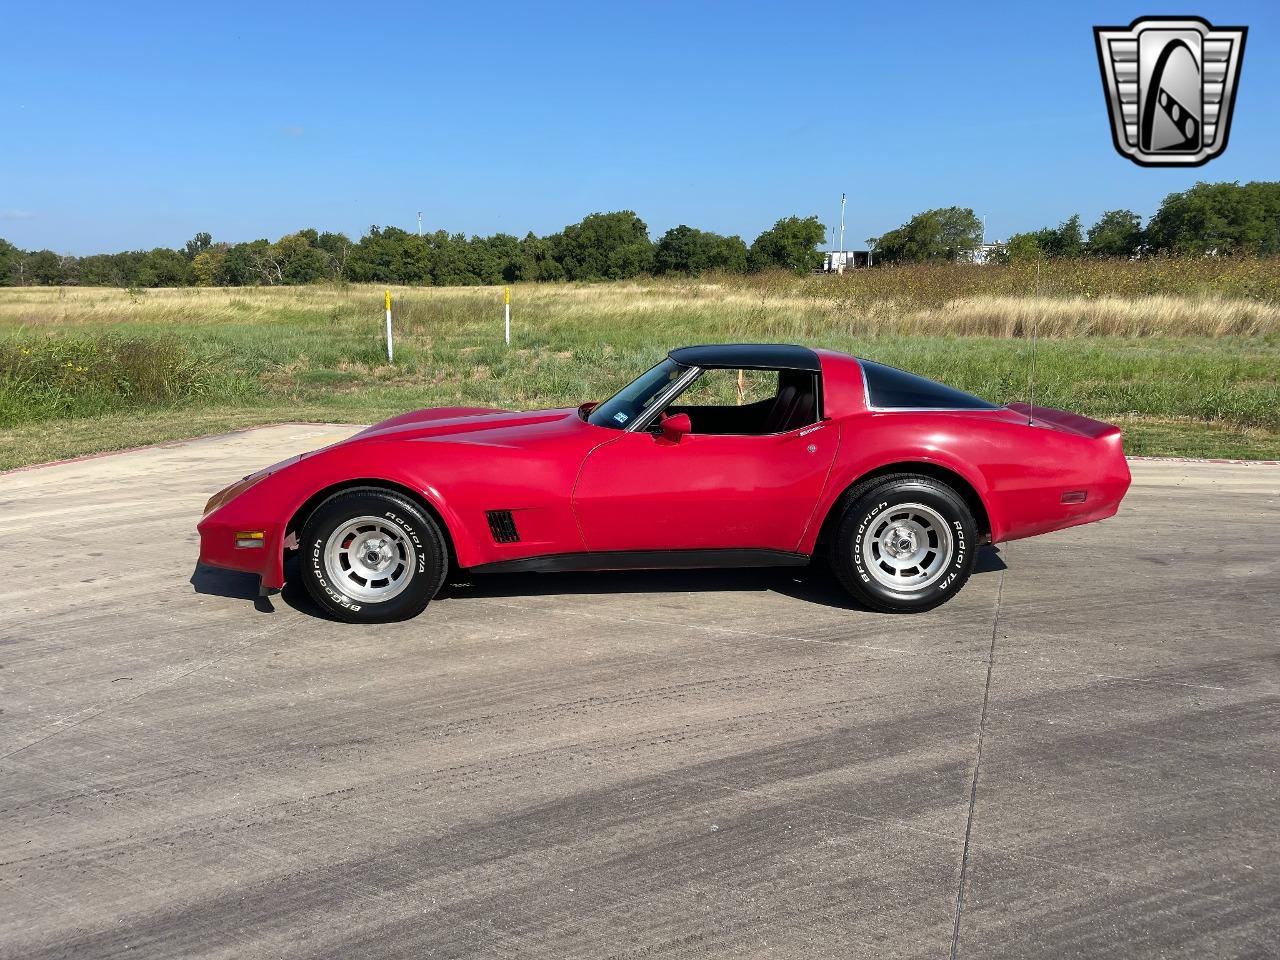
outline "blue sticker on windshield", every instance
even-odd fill
[[[621,424],[625,424],[629,418],[627,414],[623,412],[616,412],[613,419]]]

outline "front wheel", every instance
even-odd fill
[[[960,590],[972,572],[978,544],[978,531],[973,515],[962,497],[947,485],[927,477],[911,475],[888,476],[853,491],[846,502],[831,541],[831,566],[841,583],[858,601],[880,612],[923,612],[943,603]]]
[[[374,488],[359,488],[338,493],[319,506],[305,524],[299,543],[302,574],[309,594],[327,612],[341,620],[360,623],[377,623],[408,619],[420,613],[439,590],[447,573],[447,551],[439,527],[422,509],[400,494]]]

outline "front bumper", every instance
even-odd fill
[[[197,525],[200,536],[200,563],[220,568],[255,574],[261,578],[263,587],[277,589],[284,585],[283,564],[283,539],[281,529],[246,526],[238,522],[231,522],[212,515]],[[237,546],[237,540],[245,541],[237,535],[255,529],[263,534],[258,547]]]
[[[254,489],[262,481],[267,479],[276,468],[269,468],[229,486],[212,497],[206,507],[206,514],[196,527],[200,537],[200,564],[259,575],[263,588],[278,589],[284,584],[283,559],[286,520],[270,515],[277,511],[263,509],[262,498]]]
[[[197,528],[200,533],[200,562],[209,566],[255,574],[262,577],[262,585],[277,589],[284,585],[283,542],[264,529],[260,547],[236,547],[237,534],[243,531],[238,524],[226,524],[216,521],[203,521]]]

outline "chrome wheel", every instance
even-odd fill
[[[414,545],[399,528],[378,517],[361,516],[342,524],[327,539],[324,550],[325,571],[331,583],[352,599],[371,602],[384,602],[400,594],[411,581],[416,564],[416,555]]]
[[[909,592],[921,590],[929,586],[944,573],[953,556],[954,542],[950,526],[938,511],[921,503],[909,503],[890,507],[877,517],[863,538],[861,549],[864,569],[881,585],[896,592]]]

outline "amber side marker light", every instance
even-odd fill
[[[1087,491],[1069,491],[1061,494],[1060,501],[1063,504],[1076,504],[1085,503],[1087,496]]]
[[[264,546],[265,531],[240,531],[235,533],[235,544],[236,548],[260,548]]]

